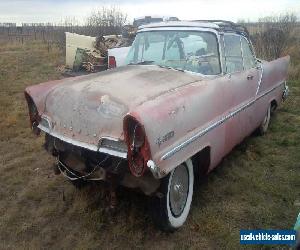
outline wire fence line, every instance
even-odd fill
[[[122,28],[121,26],[104,25],[100,26],[82,26],[69,24],[67,25],[57,25],[49,23],[25,23],[19,26],[15,23],[0,23],[0,42],[16,42],[23,43],[27,41],[42,41],[49,44],[57,44],[61,48],[65,48],[65,32],[77,33],[78,34],[90,36],[96,36],[117,34],[121,34]]]

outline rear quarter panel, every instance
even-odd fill
[[[269,62],[263,62],[262,66],[263,68],[263,72],[261,82],[258,87],[255,104],[254,105],[255,115],[256,113],[255,126],[257,127],[263,120],[269,106],[274,99],[279,106],[282,101],[282,96],[284,88],[284,84],[287,78],[287,73],[290,57],[286,56]]]
[[[216,164],[222,157],[224,148],[224,129],[222,124],[215,128],[213,132],[206,133],[186,145],[169,157],[163,159],[165,155],[173,149],[192,138],[198,133],[222,117],[227,114],[227,108],[224,104],[223,95],[223,88],[224,82],[228,80],[223,77],[218,77],[214,79],[202,80],[174,90],[162,96],[158,97],[143,104],[135,111],[138,115],[141,122],[144,126],[149,142],[151,150],[152,158],[162,171],[168,172],[206,146],[211,146],[211,163]]]

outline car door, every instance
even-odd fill
[[[243,119],[243,133],[248,136],[258,125],[260,121],[261,121],[257,115],[255,108],[255,101],[259,88],[260,83],[262,76],[262,69],[257,61],[253,51],[252,47],[247,38],[241,36],[241,44],[243,60],[243,65],[247,80],[248,84],[247,85],[247,90],[251,92],[251,96],[247,105],[247,112],[242,113],[243,117],[240,118]]]
[[[250,133],[253,116],[253,110],[249,104],[254,100],[258,82],[260,77],[257,69],[248,63],[249,60],[242,57],[246,55],[242,48],[244,47],[244,38],[238,34],[225,33],[223,37],[223,58],[222,58],[225,74],[227,81],[224,87],[224,103],[228,108],[228,119],[225,125],[225,145],[224,149],[226,154],[236,145],[241,142],[248,133]]]

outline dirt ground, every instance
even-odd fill
[[[148,215],[149,206],[148,197],[123,189],[118,190],[119,206],[116,215],[108,215],[104,210],[106,202],[100,185],[93,185],[77,191],[63,176],[54,176],[51,166],[54,160],[42,149],[43,137],[36,137],[31,133],[23,91],[26,86],[62,77],[56,68],[63,63],[63,53],[57,49],[33,43],[25,45],[0,45],[0,249],[72,248],[81,249],[123,249],[140,248],[163,249],[223,249],[239,249],[239,229],[288,229],[293,228],[300,206],[300,81],[290,82],[291,95],[288,101],[278,109],[272,118],[269,132],[263,137],[251,136],[229,154],[216,170],[211,173],[195,190],[191,212],[184,227],[172,234],[163,233],[155,228]]]

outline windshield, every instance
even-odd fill
[[[126,59],[126,64],[153,64],[165,67],[169,67],[177,69],[190,71],[207,75],[213,75],[220,74],[221,72],[218,49],[218,44],[216,35],[210,32],[192,31],[164,31],[151,31],[138,33]]]

